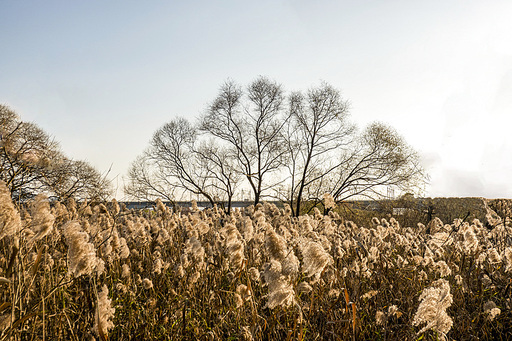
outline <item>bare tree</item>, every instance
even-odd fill
[[[295,92],[290,95],[287,105],[281,85],[260,76],[244,90],[231,80],[223,84],[218,95],[201,117],[197,129],[184,119],[177,119],[165,125],[156,132],[147,151],[132,164],[129,175],[130,181],[127,192],[142,196],[162,196],[179,191],[193,193],[202,196],[212,203],[227,202],[228,212],[237,186],[243,180],[253,191],[255,204],[270,196],[270,190],[291,204],[293,214],[298,216],[305,201],[320,201],[324,193],[331,193],[336,200],[343,200],[355,195],[377,196],[383,186],[395,186],[404,189],[422,180],[422,171],[416,153],[390,128],[378,123],[370,125],[362,134],[358,135],[354,125],[348,121],[348,104],[341,96],[338,90],[325,83],[311,89],[305,93]]]
[[[133,197],[148,200],[153,200],[161,196],[173,202],[177,192],[194,194],[202,196],[212,204],[222,204],[226,200],[228,204],[227,211],[231,209],[231,201],[234,194],[235,187],[239,180],[233,164],[233,156],[224,149],[210,141],[202,143],[198,138],[197,129],[186,120],[180,117],[166,124],[156,131],[147,150],[131,164],[128,176],[128,182],[124,192]]]
[[[288,169],[290,174],[290,189],[289,200],[294,215],[299,216],[305,192],[311,189],[312,185],[321,183],[341,165],[340,161],[332,157],[334,152],[343,148],[351,142],[354,131],[354,126],[347,122],[348,108],[348,103],[342,99],[339,91],[324,82],[318,87],[310,89],[305,95],[299,92],[293,93],[290,97],[290,105],[291,121],[288,127],[287,142],[289,157]]]
[[[174,179],[175,186],[181,189],[206,198],[213,205],[215,202],[208,183],[208,170],[201,166],[199,161],[195,156],[194,150],[197,137],[197,131],[187,120],[180,118],[166,124],[162,127],[154,134],[149,148],[146,153],[147,158],[153,162],[160,172],[169,178]]]
[[[301,204],[305,201],[321,201],[323,193],[330,193],[338,202],[354,196],[362,196],[377,198],[382,196],[382,189],[392,185],[404,191],[423,183],[426,179],[417,154],[393,129],[381,123],[372,123],[361,135],[356,134],[355,126],[347,122],[348,108],[347,102],[342,100],[339,91],[325,83],[318,87],[312,89],[305,95],[296,92],[290,96],[290,109],[292,119],[288,128],[287,141],[290,161],[287,166],[290,173],[290,190],[289,199],[294,215],[301,214]]]
[[[395,186],[403,191],[407,191],[418,186],[426,181],[426,176],[420,164],[418,155],[394,129],[381,123],[376,122],[369,125],[350,150],[346,150],[341,158],[342,162],[335,175],[330,192],[336,200],[340,201],[355,196],[379,197],[383,195],[382,189],[388,186]]]
[[[44,177],[44,171],[50,163],[50,159],[59,153],[57,144],[43,131],[35,125],[31,123],[22,122],[18,116],[6,106],[0,106],[0,176],[10,190],[14,200],[23,200],[42,190],[45,187],[42,181]]]
[[[63,158],[60,160],[53,160],[52,171],[45,176],[43,181],[50,192],[50,196],[53,196],[59,200],[67,200],[73,197],[75,200],[104,201],[108,200],[111,195],[111,185],[109,180],[88,163],[84,161],[77,161]]]
[[[217,144],[212,140],[202,142],[196,151],[198,158],[202,161],[205,168],[210,170],[210,177],[211,185],[215,192],[215,196],[221,204],[226,202],[226,211],[229,215],[231,211],[232,202],[236,187],[240,182],[242,176],[237,169],[237,161],[235,155],[228,149]]]
[[[152,201],[160,198],[168,201],[175,206],[175,193],[176,187],[172,178],[166,176],[166,174],[158,171],[158,168],[145,153],[139,156],[132,162],[128,171],[127,180],[124,189],[125,194],[136,200],[148,201]]]
[[[284,96],[282,86],[261,76],[249,85],[246,95],[240,86],[231,81],[226,82],[221,88],[219,95],[208,108],[207,112],[201,117],[200,129],[207,134],[217,139],[230,148],[238,164],[238,170],[247,180],[254,194],[254,204],[258,203],[266,191],[283,180],[275,177],[273,181],[269,181],[271,174],[279,170],[282,165],[287,153],[284,142],[283,135],[284,128],[288,119],[284,110]]]
[[[110,195],[110,189],[108,181],[86,162],[69,160],[61,151],[58,143],[45,132],[33,123],[23,122],[16,113],[6,106],[0,104],[0,180],[4,181],[11,192],[11,195],[15,201],[22,201],[32,197],[41,192],[45,192],[48,196],[63,199],[73,196],[78,199],[82,198],[95,199],[100,197],[105,198]]]

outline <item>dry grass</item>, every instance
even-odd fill
[[[216,209],[193,212],[184,216],[173,214],[161,204],[155,211],[135,212],[124,210],[115,203],[91,207],[85,204],[78,207],[72,202],[66,206],[58,204],[45,214],[51,214],[54,220],[33,211],[21,210],[21,228],[0,240],[0,340],[130,340],[268,340],[435,339],[475,340],[480,339],[512,339],[511,312],[512,228],[508,220],[489,230],[478,222],[455,221],[448,226],[436,219],[428,226],[401,227],[395,220],[375,219],[365,227],[346,221],[335,212],[325,216],[317,210],[311,215],[291,218],[289,210],[265,204],[235,212],[228,216]],[[426,325],[422,323],[421,311],[435,312],[427,304],[438,305],[453,322],[452,328],[431,328],[419,334]],[[65,233],[71,221],[79,223],[82,250],[94,250],[93,254],[76,255],[79,245],[70,252],[71,239]],[[33,226],[39,221],[46,226]]]

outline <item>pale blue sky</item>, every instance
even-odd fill
[[[61,142],[63,150],[72,158],[87,160],[103,172],[112,165],[111,176],[118,176],[119,188],[130,162],[146,147],[155,129],[178,115],[194,119],[214,97],[221,83],[228,77],[245,85],[260,74],[282,82],[286,90],[303,90],[324,80],[338,88],[351,103],[351,118],[361,127],[376,119],[395,127],[421,155],[432,178],[426,194],[433,196],[465,196],[512,197],[512,144],[509,138],[512,116],[512,1],[411,1],[113,1],[28,1],[0,0],[0,102],[11,106],[23,119],[35,122]]]

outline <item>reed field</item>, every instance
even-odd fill
[[[187,212],[174,213],[158,200],[153,210],[131,211],[114,201],[95,205],[74,202],[50,204],[42,194],[20,208],[14,204],[4,184],[0,184],[0,340],[421,340],[512,340],[512,225],[509,220],[493,216],[484,224],[477,220],[443,222],[436,218],[426,225],[402,226],[393,218],[373,218],[366,226],[347,220],[327,195],[324,202],[327,214],[315,207],[311,214],[293,218],[289,207],[264,204],[234,210],[229,216],[218,208],[199,210],[196,206]]]

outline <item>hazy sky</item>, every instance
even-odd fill
[[[0,103],[7,104],[25,120],[32,121],[54,136],[69,157],[87,160],[101,171],[106,171],[112,164],[111,177],[117,177],[118,197],[122,197],[122,179],[131,161],[146,148],[154,131],[178,115],[194,120],[215,96],[221,84],[229,78],[245,85],[259,75],[265,75],[283,84],[286,90],[305,90],[323,80],[340,89],[351,105],[351,119],[362,128],[371,121],[377,120],[390,124],[420,153],[431,178],[427,196],[459,196],[512,197],[512,1],[415,1],[411,0],[393,1],[177,1],[30,1],[0,0]]]

